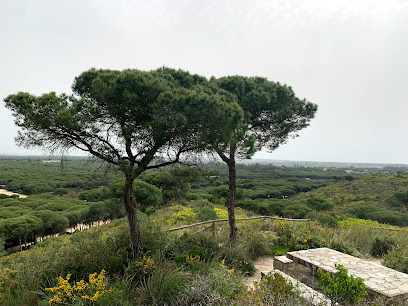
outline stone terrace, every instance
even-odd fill
[[[290,252],[287,253],[287,259],[284,256],[276,257],[274,263],[278,269],[293,275],[296,274],[296,270],[300,270],[306,268],[310,270],[310,275],[316,275],[315,271],[319,268],[326,272],[336,272],[335,264],[342,264],[352,276],[363,278],[368,293],[394,299],[399,299],[408,300],[408,274],[402,273],[389,268],[385,267],[327,248],[313,249]]]

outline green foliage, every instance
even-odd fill
[[[214,208],[214,210],[216,213],[217,219],[228,219],[228,212],[226,210],[218,208]]]
[[[338,221],[338,224],[340,228],[348,228],[358,226],[367,227],[379,227],[381,224],[377,221],[361,219],[353,218],[346,218],[348,219]]]
[[[128,262],[127,266],[124,272],[125,279],[129,282],[136,285],[147,278],[155,269],[156,268],[154,260],[149,256],[149,257],[144,256],[134,261],[132,261]]]
[[[66,188],[56,188],[53,193],[53,194],[61,196],[67,194],[69,190]]]
[[[175,221],[185,221],[189,223],[193,223],[193,222],[196,218],[196,213],[190,207],[179,212],[174,214],[171,216],[171,220]]]
[[[165,268],[155,270],[148,279],[143,282],[141,286],[137,288],[138,301],[144,305],[162,305],[169,304],[173,301],[186,290],[187,286],[188,277],[189,275],[185,272],[179,270],[169,269],[163,269]]]
[[[372,244],[371,251],[370,250],[371,255],[378,257],[382,257],[386,255],[390,252],[392,251],[394,244],[393,240],[389,238],[385,237],[384,238],[380,237],[375,237],[375,238]]]
[[[221,296],[225,298],[225,304],[229,305],[237,294],[243,293],[246,289],[246,287],[243,283],[242,278],[238,274],[234,272],[234,269],[230,269],[222,264],[220,265],[212,267],[209,272],[210,280],[210,287]]]
[[[320,225],[327,227],[334,228],[338,227],[338,220],[334,212],[330,213],[309,213],[307,216],[309,219],[318,221]]]
[[[89,190],[84,191],[79,194],[79,198],[80,200],[84,200],[90,202],[97,202],[105,200],[111,197],[112,197],[112,193],[110,189],[105,187],[101,187],[103,188],[97,188]],[[123,185],[122,188],[123,190]]]
[[[17,270],[10,269],[6,267],[5,267],[1,269],[0,270],[0,304],[3,305],[7,305],[7,303],[13,301],[15,297],[16,292],[20,290],[21,290],[21,284],[17,278],[18,272]]]
[[[252,261],[249,255],[244,248],[240,248],[238,242],[234,242],[234,245],[225,246],[219,250],[219,256],[224,259],[225,265],[234,269],[238,272],[243,275],[253,275],[256,270]]]
[[[334,206],[333,204],[324,199],[316,198],[318,197],[314,197],[312,198],[308,198],[306,201],[306,203],[311,209],[319,211],[324,210],[329,210],[333,208]]]
[[[70,157],[63,161],[54,159],[55,162],[44,162],[39,158],[29,161],[26,159],[6,159],[0,160],[0,184],[4,184],[7,190],[24,194],[36,194],[46,192],[55,192],[58,188],[69,189],[91,189],[102,185],[106,185],[112,179],[116,178],[118,174],[113,171],[106,172],[99,162],[90,162],[86,159],[81,159]]]
[[[305,233],[299,237],[296,238],[296,240],[292,241],[290,247],[294,250],[300,250],[318,248],[325,246],[327,245],[319,238],[310,234]]]
[[[385,208],[373,205],[367,205],[365,206],[359,206],[351,209],[351,213],[358,218],[364,219],[368,219],[376,221],[387,224],[402,226],[408,226],[408,213],[405,213],[396,211],[392,211]]]
[[[286,222],[282,221],[278,221],[273,224],[274,226],[274,230],[277,235],[277,237],[275,240],[275,244],[278,245],[289,245],[292,239],[293,235],[294,234],[292,229]]]
[[[64,232],[66,228],[70,225],[70,220],[66,217],[63,216],[59,213],[55,211],[49,210],[39,210],[34,212],[34,215],[42,220],[41,234],[43,235],[52,234],[63,232]]]
[[[264,305],[304,305],[306,302],[301,299],[299,293],[293,285],[284,279],[282,275],[276,272],[274,273],[269,273],[263,277],[261,281],[255,283],[255,289],[250,290],[247,292],[236,297],[233,304],[237,306],[242,305],[255,305],[259,306]]]
[[[400,208],[408,208],[408,191],[400,191],[398,192],[397,192],[391,197],[386,200],[389,205],[393,207]]]
[[[394,249],[394,250],[384,257],[383,262],[384,265],[388,267],[399,271],[404,273],[408,273],[408,253],[406,249]]]
[[[222,185],[211,189],[210,192],[212,196],[211,199],[214,203],[226,205],[229,191],[229,186],[227,185]],[[240,200],[244,198],[245,192],[243,189],[237,188],[236,191],[236,200]]]
[[[133,189],[135,196],[137,204],[140,205],[142,210],[145,210],[147,207],[152,206],[158,207],[162,202],[162,194],[161,190],[157,187],[151,184],[150,184],[138,179],[133,182]],[[120,179],[110,184],[110,190],[113,197],[116,198],[123,199],[124,193],[124,180]]]
[[[200,200],[194,202],[194,211],[196,212],[196,216],[197,220],[202,221],[214,220],[218,218],[217,212],[214,209],[214,205],[206,200]]]
[[[323,288],[323,293],[332,301],[332,305],[335,305],[335,303],[344,304],[356,304],[362,300],[365,295],[367,295],[363,279],[359,277],[355,277],[351,275],[348,275],[348,271],[343,265],[335,264],[335,266],[338,271],[332,274],[328,272],[324,273],[319,267],[318,274],[319,281]]]

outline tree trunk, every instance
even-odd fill
[[[19,235],[18,239],[19,237],[19,247],[21,253],[22,251],[22,245],[21,236]]]
[[[134,178],[127,176],[126,175],[126,179],[124,189],[124,202],[127,215],[128,219],[130,235],[130,247],[132,254],[132,259],[135,260],[139,257],[140,253],[140,232],[138,219],[137,214],[137,206],[136,199],[134,194],[133,187]]]
[[[229,177],[229,181],[228,206],[228,216],[230,232],[230,240],[234,240],[236,236],[238,230],[236,224],[235,213],[236,191],[236,176],[235,153],[235,147],[231,146],[230,157],[228,163]]]

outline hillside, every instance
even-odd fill
[[[322,187],[305,193],[300,194],[295,198],[304,199],[315,197],[322,198],[334,204],[336,212],[341,213],[353,207],[361,205],[377,205],[385,207],[391,206],[386,201],[398,192],[407,191],[408,187],[408,173],[403,174],[375,174],[365,175],[351,181],[340,182],[335,184]],[[400,210],[406,211],[406,208],[401,208]]]

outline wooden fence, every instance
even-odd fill
[[[401,231],[402,229],[389,228],[377,227],[370,227],[370,230],[373,229],[387,230],[394,231]]]
[[[198,232],[196,233],[201,232],[212,228],[213,236],[215,236],[215,223],[226,222],[228,222],[228,219],[218,219],[216,220],[212,220],[200,222],[175,228],[168,230],[171,232],[181,230],[198,226],[208,224],[212,224],[209,226],[204,228],[204,229],[197,231]],[[237,218],[236,221],[244,221],[249,220],[262,219],[267,220],[265,219],[282,220],[286,221],[303,222],[308,222],[309,224],[309,231],[311,227],[311,220],[309,219],[296,219],[284,218],[268,216],[259,216],[257,217]]]

